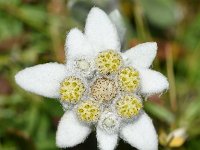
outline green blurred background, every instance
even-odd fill
[[[55,135],[58,122],[63,113],[62,109],[58,101],[45,98],[26,92],[16,85],[14,79],[14,75],[20,70],[26,67],[48,62],[56,61],[64,63],[64,45],[66,34],[71,28],[76,27],[84,29],[85,20],[88,12],[94,6],[98,6],[107,12],[118,28],[123,44],[123,50],[127,49],[139,43],[147,41],[157,41],[159,48],[158,55],[153,65],[154,69],[158,70],[168,77],[170,84],[170,90],[162,95],[156,95],[151,97],[145,103],[145,108],[149,115],[152,117],[159,136],[159,149],[164,150],[200,150],[200,67],[199,63],[200,55],[200,0],[0,0],[0,150],[34,150],[57,149],[55,145]],[[94,132],[84,143],[70,150],[95,150],[97,144]],[[133,149],[127,144],[120,140],[117,150],[126,150]]]

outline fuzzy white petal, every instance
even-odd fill
[[[116,28],[109,18],[105,12],[98,8],[94,7],[95,8],[92,8],[88,15],[86,22],[85,31],[85,33],[91,43],[95,48],[98,52],[109,49],[120,51],[120,42]]]
[[[126,125],[127,126],[123,127],[120,134],[122,139],[123,139],[127,142],[132,146],[140,150],[157,150],[158,148],[158,141],[156,132],[154,127],[152,121],[147,114],[143,113],[134,123]]]
[[[91,131],[90,127],[86,125],[80,123],[73,111],[68,111],[70,112],[65,112],[65,113],[61,119],[61,120],[59,123],[56,135],[56,143],[58,147],[63,148],[69,147],[73,147],[83,142],[85,142],[84,141],[90,133]]]
[[[124,53],[122,54],[127,57],[129,58],[127,59],[129,59],[132,66],[138,68],[140,67],[145,68],[149,68],[153,61],[156,55],[157,51],[157,43],[155,42],[145,42],[147,43],[140,44],[128,50]]]
[[[141,93],[145,95],[150,95],[157,94],[161,93],[169,88],[169,84],[167,78],[159,72],[153,70],[147,69],[141,69],[137,70],[139,71],[141,83]]]
[[[47,63],[45,64],[38,65],[31,67],[27,68],[17,73],[15,77],[16,83],[24,89],[30,92],[41,95],[46,97],[53,98],[58,98],[59,96],[59,92],[60,82],[65,78],[66,74],[65,66],[63,64],[53,63]]]
[[[86,37],[79,29],[75,28],[73,29],[71,29],[67,36],[66,40],[66,44],[64,45],[66,45],[65,50],[66,58],[72,58],[74,57],[86,55],[86,56],[90,55],[94,53],[94,49],[92,49],[92,47]]]
[[[97,135],[98,146],[100,150],[114,150],[117,145],[118,139],[118,134],[114,133],[116,134],[108,134],[104,131],[101,129],[97,127],[96,132],[97,132],[96,135],[97,133],[96,137]]]

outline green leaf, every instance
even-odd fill
[[[175,118],[172,112],[169,111],[169,110],[162,106],[154,103],[148,102],[146,102],[145,105],[145,110],[146,110],[154,116],[159,119],[168,123],[173,123],[175,119]]]
[[[21,28],[23,27],[21,22],[18,20],[10,16],[3,13],[2,14],[0,10],[0,16],[1,20],[0,27],[0,41],[3,40],[17,36],[21,34],[23,29]]]
[[[143,10],[148,20],[153,24],[161,28],[166,28],[171,26],[175,24],[177,20],[176,19],[176,3],[172,0],[141,0],[141,3],[143,7]]]
[[[21,14],[20,15],[22,19],[27,20],[25,21],[30,23],[28,24],[33,24],[35,26],[39,27],[44,26],[46,21],[47,21],[47,15],[45,11],[40,7],[36,7],[25,5],[21,7],[20,6],[19,10]]]
[[[187,29],[186,27],[183,33],[182,32],[183,36],[182,34],[181,39],[183,39],[183,43],[189,48],[187,50],[194,52],[194,49],[195,51],[197,47],[199,50],[200,44],[200,13],[198,13],[194,19],[189,25],[188,23]]]
[[[40,141],[45,141],[48,137],[48,131],[50,127],[51,126],[50,121],[47,117],[45,113],[45,115],[42,114],[40,117],[38,124],[37,133],[37,139]]]
[[[190,102],[186,107],[184,111],[183,115],[181,115],[181,124],[188,126],[190,126],[194,125],[195,122],[200,121],[200,116],[199,118],[200,110],[200,102],[197,98],[196,100]]]
[[[39,119],[38,120],[39,113],[39,109],[38,111],[37,105],[33,105],[31,109],[28,113],[28,115],[26,115],[26,116],[28,120],[27,121],[27,129],[26,130],[29,134],[33,133],[33,132],[35,128],[35,126],[39,123],[37,123]]]

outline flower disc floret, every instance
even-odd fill
[[[122,90],[126,92],[132,92],[136,90],[138,88],[139,84],[139,75],[138,70],[137,72],[134,68],[130,67],[125,67],[127,68],[124,68],[120,70],[118,80],[119,80],[119,84]]]
[[[120,117],[129,119],[139,114],[140,111],[142,107],[142,104],[140,100],[139,99],[139,98],[132,96],[124,96],[118,100],[116,104],[116,108],[117,112]]]
[[[117,85],[114,80],[107,78],[103,77],[101,78],[97,78],[91,87],[91,94],[94,99],[100,102],[104,102],[109,101],[116,97],[117,93]]]
[[[65,78],[64,80],[61,84],[60,91],[61,101],[70,103],[74,104],[78,102],[80,100],[84,93],[86,89],[85,88],[83,82],[79,78],[72,76]]]
[[[85,100],[87,101],[84,101],[78,105],[76,112],[79,119],[84,122],[89,123],[96,122],[98,119],[100,115],[100,108],[98,104],[99,103],[94,102],[96,101],[89,100]]]
[[[108,133],[112,134],[113,133],[117,132],[119,128],[119,120],[115,113],[114,113],[110,111],[104,111],[101,115],[100,119],[99,120],[99,125],[101,128],[102,129]]]
[[[106,74],[115,73],[119,70],[122,65],[122,59],[120,55],[114,51],[112,50],[107,50],[109,51],[104,51],[98,54],[98,55],[95,61],[97,68],[98,71],[102,74]]]
[[[89,62],[85,59],[79,59],[77,60],[76,61],[76,67],[79,69],[84,71],[89,70],[89,69],[91,66],[90,62]]]

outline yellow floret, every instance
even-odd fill
[[[88,123],[95,122],[97,121],[100,115],[100,110],[99,106],[96,102],[89,100],[85,100],[87,101],[83,101],[78,107],[76,112],[78,116],[78,117],[80,120]]]
[[[125,67],[127,68],[123,68],[119,73],[119,84],[122,90],[128,92],[132,92],[136,89],[138,88],[139,84],[139,75],[138,71],[137,71],[134,69],[130,67]]]
[[[117,72],[120,68],[122,64],[122,59],[120,55],[114,51],[112,50],[107,50],[109,51],[100,52],[95,61],[98,71],[103,74],[108,74]]]
[[[61,83],[60,91],[61,99],[61,100],[65,102],[68,102],[73,104],[78,102],[81,98],[82,97],[85,90],[85,89],[84,85],[80,79],[72,76],[71,76],[67,78]]]
[[[129,119],[139,114],[140,109],[142,108],[142,104],[139,100],[139,99],[133,96],[125,96],[123,97],[119,100],[118,100],[116,104],[116,108],[118,115],[124,118],[128,118]]]

